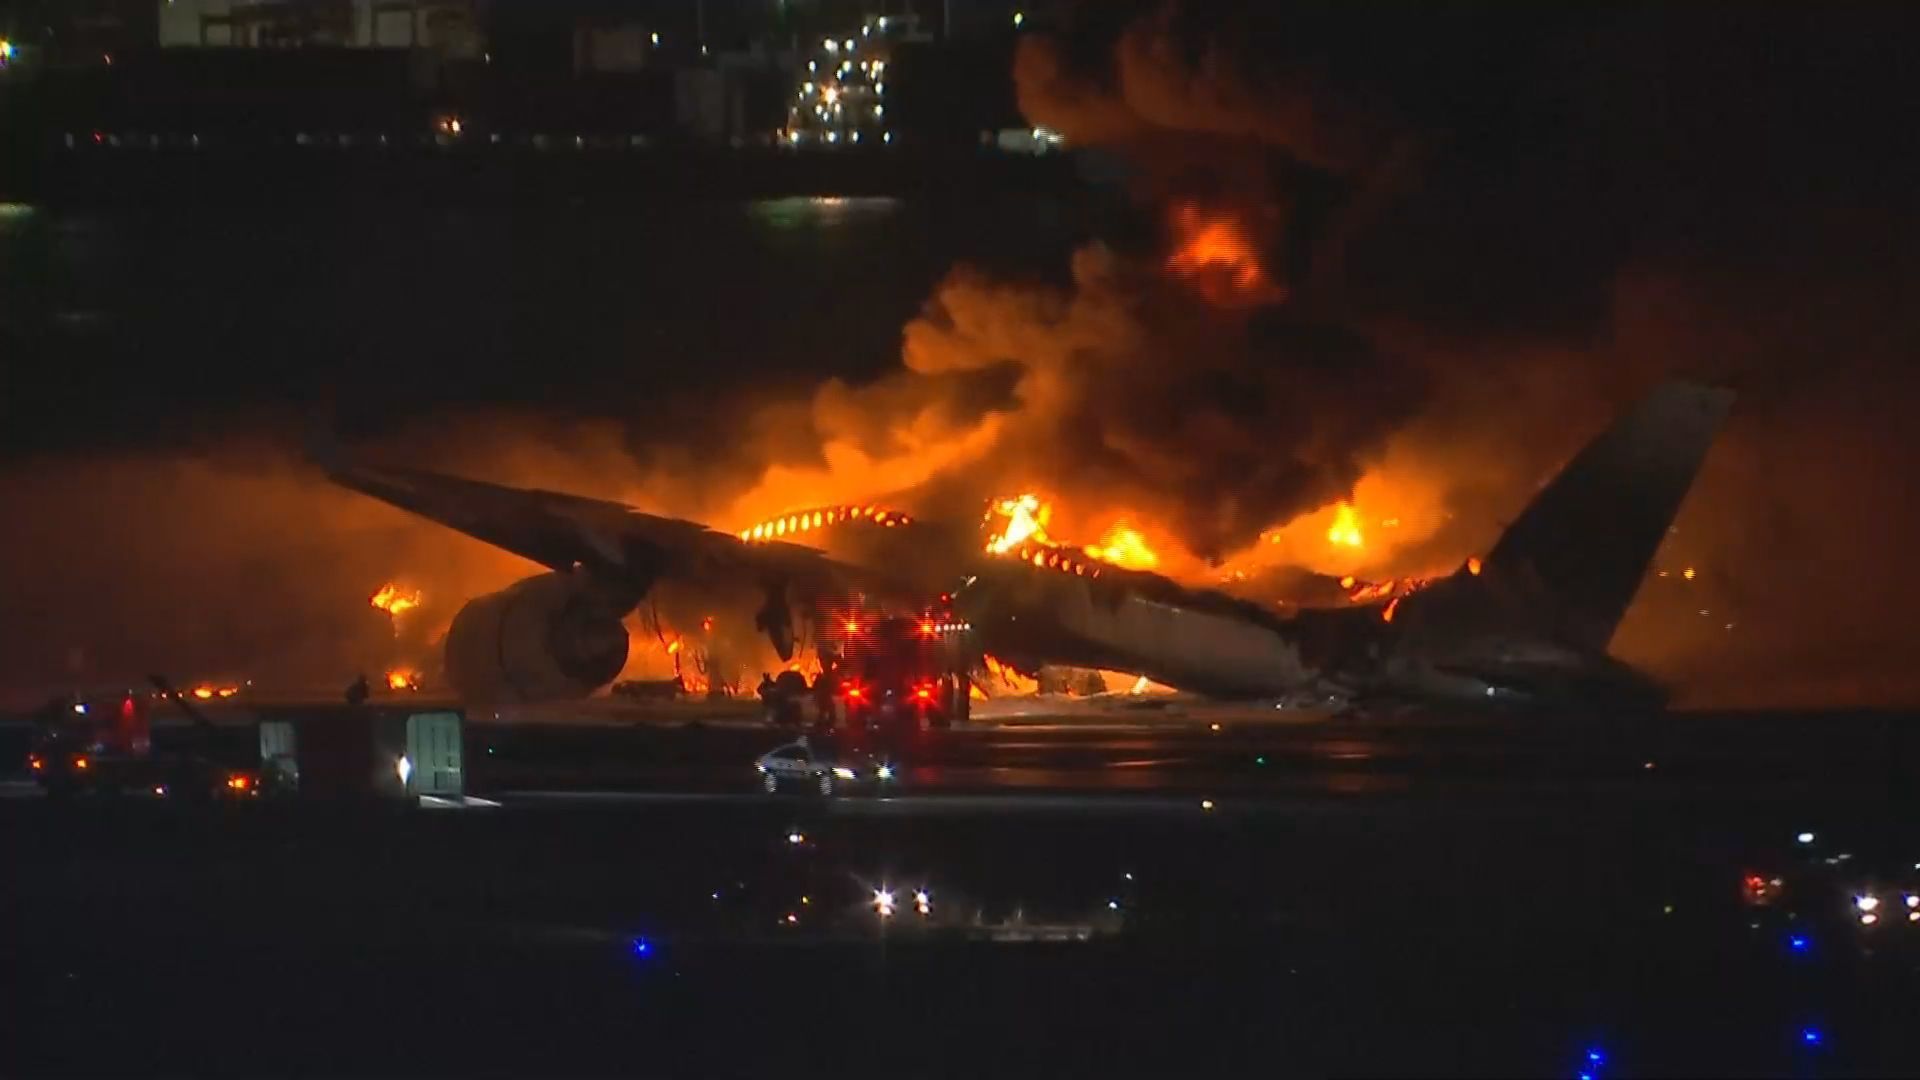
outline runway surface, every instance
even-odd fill
[[[1273,723],[1249,715],[1167,726],[1035,720],[932,736],[906,748],[907,780],[885,798],[768,797],[753,789],[752,757],[785,736],[750,724],[475,724],[469,733],[470,790],[487,802],[462,809],[266,801],[198,808],[137,800],[0,799],[0,991],[12,1010],[0,1074],[143,1073],[750,1076],[878,1071],[890,1076],[1404,1074],[1577,1076],[1603,1056],[1602,1076],[1899,1074],[1920,1070],[1909,1004],[1920,989],[1920,922],[1907,922],[1907,893],[1920,894],[1920,836],[1901,718],[1885,716],[1688,717],[1638,721]],[[1864,895],[1884,917],[1862,923]]]

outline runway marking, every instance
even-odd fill
[[[510,808],[514,803],[725,804],[743,806],[779,807],[808,806],[836,815],[877,816],[900,814],[1006,811],[1137,814],[1143,812],[1174,813],[1196,817],[1203,816],[1194,797],[1183,796],[1031,794],[980,794],[863,796],[818,798],[803,796],[772,796],[761,793],[701,793],[594,791],[516,791],[498,793],[498,798]]]

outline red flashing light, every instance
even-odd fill
[[[30,770],[38,771],[44,768],[44,763],[38,755],[29,756],[29,766]]]
[[[845,690],[845,695],[850,699],[858,699],[863,696],[863,692],[861,688],[857,686],[848,686]]]
[[[854,633],[858,632],[859,626],[856,620],[850,619],[845,621],[844,628],[847,633]]]
[[[934,624],[930,622],[924,621],[920,625],[920,632],[924,635],[932,635],[935,631]]]
[[[90,760],[82,754],[72,759],[73,768],[78,771],[86,771],[90,766]]]
[[[921,687],[916,690],[916,697],[922,701],[927,701],[931,700],[931,690],[926,687]]]
[[[247,791],[251,785],[251,779],[243,774],[235,774],[228,779],[227,786],[231,789],[237,791]]]

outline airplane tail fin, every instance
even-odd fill
[[[1542,609],[1566,644],[1603,652],[1641,582],[1735,397],[1731,390],[1683,382],[1663,384],[1582,449],[1514,520],[1484,562],[1486,577],[1511,583]]]

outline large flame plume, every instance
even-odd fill
[[[1364,537],[1360,529],[1358,517],[1354,509],[1349,503],[1343,501],[1337,504],[1335,522],[1326,532],[1328,543],[1338,546],[1357,549],[1365,546]]]
[[[1090,556],[1128,569],[1153,570],[1160,564],[1160,558],[1141,532],[1124,523],[1116,523],[1105,535],[1100,543],[1086,547],[1086,551]]]
[[[1028,543],[1047,545],[1053,543],[1046,530],[1053,513],[1052,503],[1030,492],[1021,495],[993,500],[985,519],[990,532],[984,549],[990,554],[1002,554]]]

